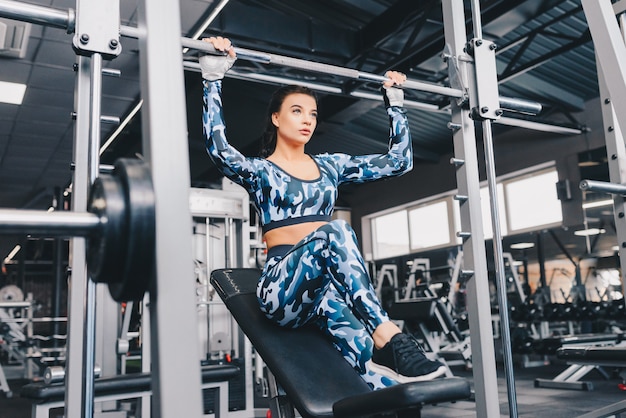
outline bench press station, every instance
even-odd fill
[[[95,379],[94,384],[94,403],[102,402],[125,400],[152,396],[152,377],[150,373],[136,373],[132,374],[120,375]],[[24,385],[19,396],[33,400],[31,418],[48,418],[52,409],[63,407],[66,387],[64,382],[49,383],[37,382]],[[229,408],[228,395],[228,381],[239,375],[239,367],[228,364],[218,364],[203,367],[201,372],[202,382],[201,389],[217,388],[213,412],[215,417],[227,417]]]
[[[589,349],[606,349],[621,344],[623,338],[623,334],[586,334],[584,335],[553,337],[542,340],[541,345],[542,352],[549,355],[565,352],[571,348],[577,351]],[[567,368],[552,379],[543,379],[539,378],[535,379],[535,387],[563,389],[570,389],[588,391],[594,390],[592,382],[580,380],[592,370],[596,370],[607,377],[602,368],[603,364],[584,362],[568,361],[570,364]]]
[[[573,364],[580,365],[589,365],[595,367],[602,366],[622,368],[626,368],[626,346],[612,346],[610,347],[564,347],[557,350],[557,358],[561,359]],[[624,400],[580,416],[579,418],[622,417],[626,411],[626,400]]]
[[[258,306],[255,290],[261,272],[256,269],[216,269],[211,276],[211,282],[242,330],[251,341],[286,396],[279,393],[278,388],[270,377],[270,408],[273,418],[294,417],[293,407],[305,418],[330,417],[357,417],[396,412],[399,417],[419,417],[422,405],[468,399],[471,394],[469,382],[460,378],[448,378],[398,385],[373,392],[369,387],[342,357],[325,336],[315,328],[287,329],[277,326],[264,317]]]

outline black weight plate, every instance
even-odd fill
[[[127,222],[125,211],[126,203],[122,186],[118,179],[108,174],[103,174],[95,180],[90,190],[90,196],[87,210],[100,218],[103,223],[100,229],[90,237],[87,243],[87,262],[89,275],[94,281],[108,283],[121,280],[122,272],[122,264],[118,261],[125,257],[126,251]]]
[[[125,192],[126,210],[126,219],[128,227],[126,254],[122,262],[122,272],[120,281],[109,282],[109,291],[114,300],[119,301],[141,300],[148,289],[154,272],[155,252],[155,203],[153,186],[150,171],[146,163],[140,160],[128,159],[118,159],[115,164],[113,175],[118,178]]]

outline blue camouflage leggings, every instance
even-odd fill
[[[271,248],[257,290],[257,296],[262,310],[268,318],[285,327],[295,328],[308,324],[314,324],[331,337],[333,343],[343,356],[372,388],[376,389],[393,385],[396,381],[371,372],[366,366],[366,362],[371,359],[374,344],[371,335],[376,327],[389,319],[376,296],[353,230],[346,221],[334,220],[322,226],[294,246],[280,246]]]

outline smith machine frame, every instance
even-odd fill
[[[201,396],[196,337],[197,321],[192,281],[172,281],[170,277],[193,277],[192,265],[187,260],[192,252],[191,248],[186,114],[181,53],[183,46],[213,52],[208,44],[181,37],[178,0],[141,0],[138,28],[120,27],[119,0],[106,2],[78,0],[76,11],[61,11],[8,0],[0,0],[0,16],[64,29],[73,36],[73,45],[78,55],[78,72],[76,84],[76,121],[74,151],[73,211],[85,212],[89,188],[99,173],[100,115],[102,60],[115,58],[121,51],[120,35],[138,38],[141,58],[141,92],[143,100],[143,146],[145,158],[150,165],[155,194],[156,262],[156,279],[150,291],[151,346],[154,417],[201,416]],[[474,122],[481,121],[494,235],[493,239],[499,306],[506,306],[506,290],[497,197],[491,123],[500,119],[503,108],[524,113],[539,113],[540,105],[531,102],[499,97],[494,44],[482,37],[479,0],[471,0],[474,33],[469,42],[465,27],[465,13],[463,0],[442,0],[445,39],[450,81],[454,79],[454,87],[447,87],[409,80],[404,88],[434,92],[450,97],[452,131],[455,157],[450,160],[456,171],[462,230],[456,233],[463,241],[464,265],[461,273],[467,277],[467,305],[470,329],[477,417],[499,417],[500,413],[489,297],[487,264],[480,202],[478,160]],[[594,39],[610,40],[611,47],[598,50],[599,74],[606,106],[607,143],[613,187],[589,183],[587,188],[613,193],[620,246],[626,248],[625,186],[626,158],[620,126],[626,126],[626,54],[614,17],[616,11],[624,12],[626,0],[611,5],[610,0],[582,0]],[[66,391],[66,416],[93,416],[93,398],[96,284],[87,278],[85,238],[79,237],[71,240],[71,263],[72,275],[69,304]],[[384,81],[384,77],[339,67],[237,48],[239,58],[376,82]],[[11,211],[11,222],[5,211],[0,211],[0,232],[44,228],[61,222],[51,214],[33,216],[25,211]],[[517,417],[517,411],[507,310],[500,309],[500,318],[510,416]],[[168,300],[177,300],[177,309],[168,309]],[[606,85],[621,93],[609,96]],[[626,256],[622,250],[620,259],[623,264]]]

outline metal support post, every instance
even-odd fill
[[[87,286],[96,286],[88,281],[86,261],[86,240],[80,236],[70,240],[69,264],[71,269],[68,293],[68,307],[66,373],[65,411],[66,415],[79,417],[91,411],[85,403],[86,397],[86,379],[84,375],[85,352],[83,348],[86,334]],[[89,137],[89,97],[90,73],[89,60],[81,55],[78,59],[75,93],[75,110],[77,114],[74,131],[74,148],[73,157],[75,165],[73,180],[72,201],[72,211],[86,211],[90,182],[88,161],[89,157],[89,145],[86,141],[77,139]]]
[[[156,251],[155,280],[150,295],[152,377],[154,417],[198,417],[202,415],[201,383],[197,336],[198,325],[191,258],[192,252],[192,221],[189,206],[190,181],[183,71],[181,63],[182,55],[179,1],[175,0],[141,0],[138,15],[140,58],[141,91],[144,102],[142,124],[144,156],[151,165],[155,196],[156,228]],[[172,301],[176,303],[177,309],[171,309]]]
[[[464,266],[463,270],[472,274],[471,278],[467,281],[467,305],[471,338],[471,344],[476,406],[476,414],[480,417],[500,417],[493,331],[491,324],[491,312],[489,299],[488,276],[481,209],[478,166],[474,123],[471,119],[469,110],[463,108],[461,103],[454,99],[451,102],[451,125],[454,129],[453,136],[455,158],[452,161],[456,168],[457,183],[459,194],[470,198],[460,205],[461,226],[464,232],[471,232],[463,241]],[[457,59],[463,55],[466,42],[464,7],[462,0],[446,0],[442,1],[446,45],[451,51],[448,61],[450,77],[454,79],[457,69],[463,85],[467,86],[469,64],[463,59]]]
[[[120,53],[119,41],[115,41],[119,36],[119,1],[98,6],[95,2],[87,2],[78,0],[76,20],[81,22],[79,35],[74,38],[74,49],[80,55],[79,60],[76,91],[76,122],[74,155],[76,168],[74,172],[73,191],[73,210],[86,211],[89,187],[98,175],[101,109],[102,53],[111,58]],[[87,279],[85,239],[75,238],[72,241],[72,278],[68,311],[72,313],[68,320],[68,335],[66,389],[66,416],[93,417],[95,349],[96,284]],[[68,30],[73,27],[72,14],[68,13]],[[103,48],[103,41],[106,37],[108,46]],[[91,56],[88,62],[81,56]],[[89,138],[89,142],[85,144],[84,138]],[[78,324],[82,325],[82,330],[78,330]],[[76,308],[82,309],[77,313]]]
[[[626,126],[626,47],[619,26],[615,17],[615,12],[610,0],[582,0],[582,4],[594,44],[597,60],[601,64],[598,68],[598,74],[602,73],[606,83],[611,87],[612,94],[610,100],[615,109],[616,120],[621,127]]]
[[[151,341],[152,341],[150,325],[151,325],[150,310],[150,296],[147,291],[142,301],[140,317],[141,319],[141,333],[140,337],[142,341],[141,350],[141,373],[149,373],[151,370],[152,359],[151,358]],[[143,396],[141,399],[141,418],[152,418],[151,400],[150,396]]]
[[[53,272],[54,282],[54,287],[51,306],[51,314],[53,318],[59,318],[61,315],[61,297],[64,284],[65,272],[63,268],[64,261],[63,258],[64,251],[63,251],[66,241],[62,239],[56,239],[54,242],[54,268]],[[62,190],[61,187],[55,188],[55,211],[64,211],[65,209],[63,204],[64,198]],[[55,335],[60,335],[60,325],[59,321],[53,321],[52,334]],[[59,349],[59,341],[55,337],[53,345],[55,349]]]
[[[621,266],[626,266],[626,187],[626,156],[625,139],[622,130],[626,121],[624,113],[626,109],[626,87],[625,72],[626,46],[624,42],[624,16],[620,13],[621,31],[613,13],[610,1],[605,2],[596,0],[592,2],[583,1],[583,6],[596,48],[596,58],[605,140],[607,151],[610,183],[598,182],[587,180],[581,183],[581,188],[593,191],[611,193],[613,198],[614,218],[618,244],[620,248],[619,257]],[[626,269],[621,268],[622,294],[626,294]]]
[[[483,39],[481,13],[479,0],[471,0],[474,31],[474,39],[470,40],[468,47],[474,59],[473,76],[470,91],[470,102],[471,114],[475,120],[482,120],[483,142],[493,235],[492,241],[500,324],[500,335],[507,388],[509,415],[514,418],[518,416],[513,364],[509,322],[506,274],[504,264],[502,238],[499,213],[492,128],[492,122],[498,119],[503,113],[502,109],[498,108],[499,100],[497,73],[495,55],[496,45],[489,41]]]

